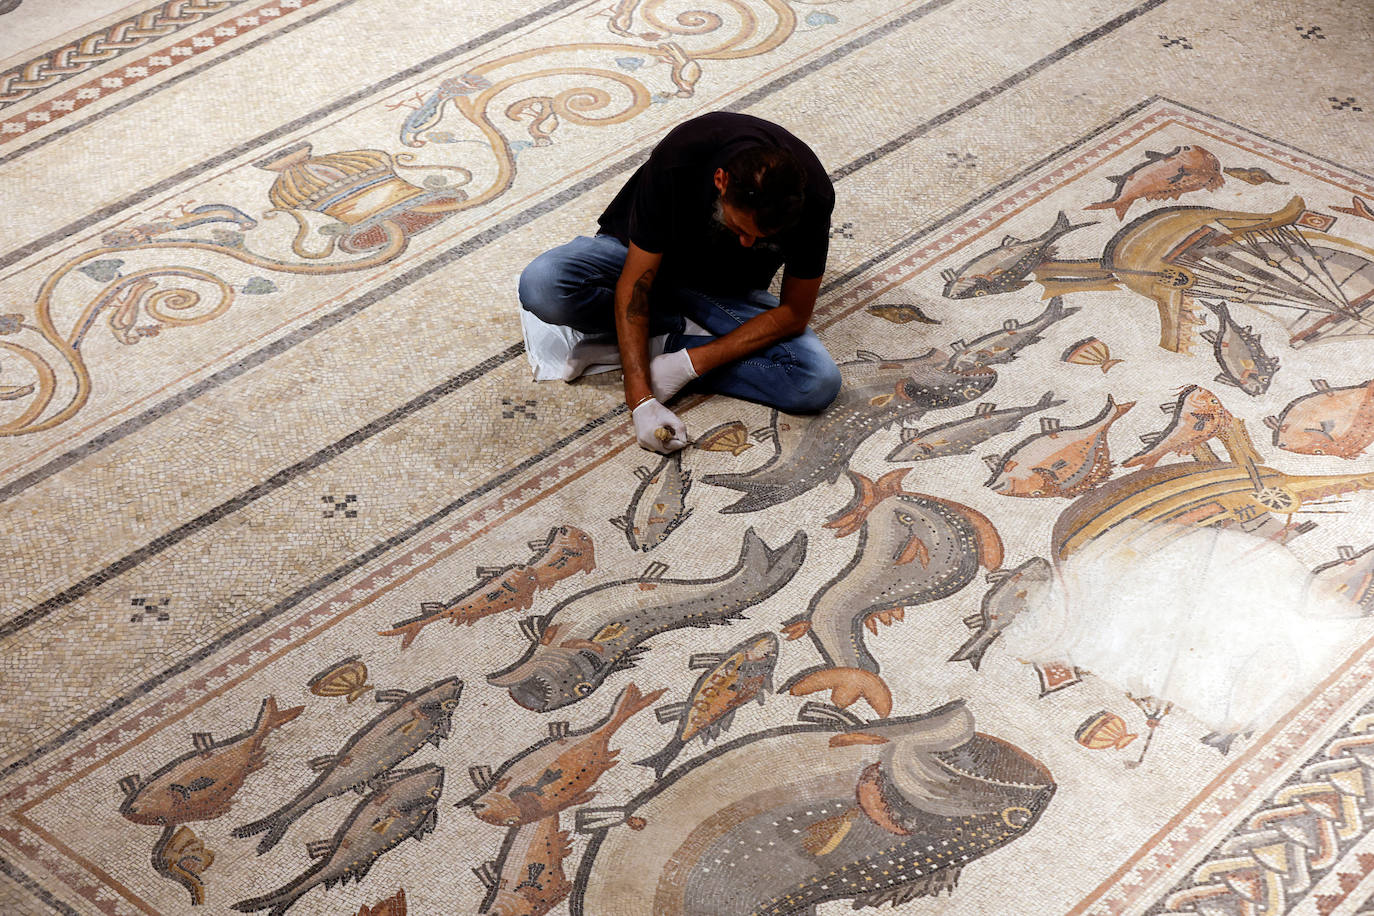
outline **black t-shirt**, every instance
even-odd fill
[[[741,292],[767,288],[779,267],[785,264],[787,275],[809,280],[823,275],[828,249],[830,216],[834,205],[833,186],[819,160],[806,144],[778,125],[748,115],[720,112],[694,118],[673,129],[653,150],[647,163],[639,168],[600,217],[601,231],[650,252],[664,255],[659,271],[661,280],[709,292]],[[799,221],[787,230],[743,247],[735,234],[714,219],[718,195],[712,177],[737,150],[757,145],[779,146],[791,151],[806,173],[803,210]]]

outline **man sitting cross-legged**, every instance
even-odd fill
[[[625,400],[632,410],[637,439],[643,447],[662,452],[683,448],[688,442],[685,424],[664,404],[685,387],[747,399],[793,413],[819,412],[832,402],[841,387],[838,368],[809,325],[825,266],[834,193],[829,178],[811,149],[780,126],[746,115],[714,112],[683,123],[665,136],[600,217],[601,234],[576,239],[537,257],[520,276],[519,293],[522,306],[541,321],[588,335],[615,336],[624,373]],[[766,291],[779,267],[784,267],[779,299]],[[665,334],[664,352],[650,359],[650,337]]]

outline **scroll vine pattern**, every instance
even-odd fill
[[[66,262],[43,281],[30,320],[20,313],[0,315],[0,355],[17,356],[23,377],[17,384],[0,360],[0,407],[12,402],[12,413],[0,422],[0,436],[19,436],[50,430],[72,419],[89,403],[95,384],[81,348],[103,319],[117,343],[130,347],[168,330],[205,324],[229,312],[240,290],[209,268],[182,263],[119,272],[124,256],[226,258],[260,271],[315,276],[349,273],[381,267],[404,253],[412,236],[457,213],[487,204],[508,192],[516,180],[518,146],[505,136],[510,124],[524,125],[528,146],[550,146],[562,124],[591,128],[626,123],[658,101],[692,97],[702,74],[702,62],[746,59],[775,51],[797,31],[797,14],[786,0],[715,0],[721,12],[696,8],[669,14],[667,0],[621,0],[607,12],[609,30],[622,40],[541,46],[476,64],[428,94],[387,107],[409,109],[398,138],[408,148],[426,147],[446,136],[435,129],[452,110],[474,129],[493,158],[481,171],[483,188],[473,193],[474,170],[452,163],[422,163],[416,153],[361,149],[316,156],[308,143],[299,143],[255,164],[279,173],[260,220],[288,216],[297,224],[289,260],[251,251],[246,238],[260,221],[225,203],[186,208],[139,225],[105,233],[99,246]],[[623,62],[648,60],[667,67],[666,85],[656,94],[632,72],[582,63],[590,53]],[[75,272],[105,284],[96,295],[73,309],[58,306],[58,291],[78,297]],[[548,94],[532,94],[505,101],[519,85],[571,79],[586,82]],[[419,186],[400,176],[396,169],[432,172]],[[718,35],[727,22],[734,27],[725,38]],[[705,48],[684,47],[707,38]],[[185,237],[190,230],[209,237]]]

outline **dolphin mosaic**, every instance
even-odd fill
[[[653,564],[639,577],[602,584],[578,593],[561,602],[546,615],[527,618],[523,627],[531,645],[522,659],[486,678],[491,685],[507,689],[513,701],[528,709],[545,712],[575,703],[591,695],[610,675],[634,667],[635,659],[649,647],[642,645],[653,636],[684,627],[706,627],[741,618],[746,610],[781,590],[799,570],[806,553],[806,534],[800,531],[784,545],[772,549],[750,528],[745,532],[738,561],[732,569],[719,576],[702,579],[664,579],[665,564]]]
[[[836,401],[815,418],[773,412],[768,434],[773,440],[777,451],[766,464],[747,472],[708,475],[700,479],[707,484],[740,491],[740,499],[720,510],[725,514],[759,511],[787,502],[820,485],[839,481],[856,449],[873,433],[893,424],[923,416],[929,410],[966,404],[993,388],[998,378],[993,369],[979,366],[963,373],[947,368],[948,355],[933,348],[918,357],[890,360],[862,350],[856,360],[839,365],[843,384]]]

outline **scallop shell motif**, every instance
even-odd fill
[[[343,696],[350,704],[373,688],[367,683],[368,669],[358,656],[351,656],[339,662],[310,679],[308,686],[311,693],[318,696],[327,697]]]
[[[205,887],[200,875],[213,863],[215,855],[189,827],[179,826],[163,848],[155,852],[154,867],[189,890],[194,905],[203,905],[205,898]]]
[[[1061,356],[1061,361],[1080,365],[1099,366],[1104,373],[1110,370],[1113,366],[1120,364],[1124,360],[1111,358],[1108,345],[1094,337],[1089,337],[1073,344],[1065,350]]]
[[[743,422],[734,420],[716,426],[697,438],[695,444],[697,448],[707,451],[729,451],[735,456],[752,447],[753,443],[749,442],[747,430]]]
[[[1121,717],[1106,710],[1102,710],[1085,720],[1075,733],[1075,740],[1083,746],[1095,750],[1113,748],[1121,749],[1126,747],[1138,736],[1127,731],[1127,725]]]

